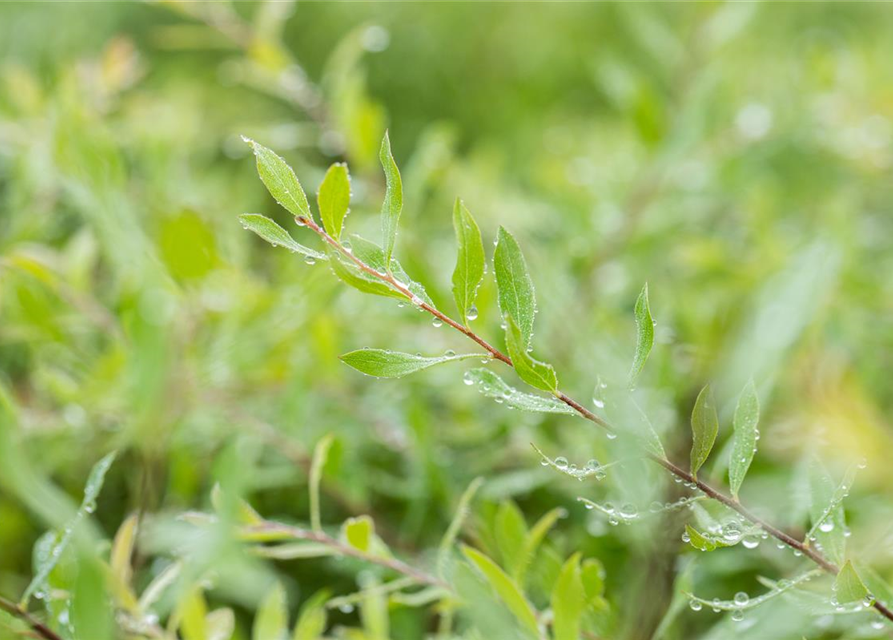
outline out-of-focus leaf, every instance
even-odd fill
[[[207,605],[204,596],[199,588],[193,588],[189,593],[182,597],[177,606],[177,615],[179,619],[179,630],[184,640],[206,640],[207,636],[206,618],[207,614]]]
[[[500,376],[486,368],[477,368],[469,370],[466,374],[466,381],[477,385],[478,389],[486,396],[504,401],[507,406],[518,409],[531,412],[556,413],[572,415],[576,413],[572,408],[551,396],[543,397],[517,390],[506,383]]]
[[[843,566],[836,577],[833,586],[834,593],[839,604],[845,604],[864,600],[869,595],[866,587],[850,561],[848,560]]]
[[[520,378],[533,387],[546,391],[557,392],[558,386],[557,374],[551,365],[533,359],[528,352],[521,331],[512,317],[508,315],[505,335],[507,349],[515,369]]]
[[[207,636],[207,640],[230,640],[234,632],[235,626],[235,619],[233,610],[229,608],[221,608],[209,613],[206,617],[205,624]]]
[[[457,537],[469,512],[471,502],[480,487],[483,483],[483,478],[479,477],[473,480],[466,489],[461,496],[455,513],[452,520],[439,545],[438,558],[438,575],[443,579],[446,573],[447,563],[450,557],[450,552]]]
[[[23,606],[27,604],[32,595],[45,588],[47,578],[58,563],[64,551],[68,546],[80,521],[94,512],[96,508],[96,502],[108,471],[116,456],[116,452],[112,452],[104,457],[92,467],[85,486],[83,500],[75,516],[65,527],[64,531],[45,558],[45,562],[40,566],[35,568],[35,574],[22,597],[21,602]]]
[[[183,565],[179,562],[174,562],[163,569],[149,584],[142,593],[139,600],[139,608],[144,614],[154,605],[169,587],[174,584],[180,573]]]
[[[585,607],[586,597],[581,578],[580,565],[580,554],[576,553],[567,560],[562,569],[551,595],[551,605],[553,613],[553,640],[578,640],[580,636],[581,618]]]
[[[648,286],[646,282],[636,302],[634,311],[637,330],[636,350],[632,366],[629,375],[629,386],[634,387],[637,379],[643,368],[653,346],[654,338],[654,324],[650,309],[648,294]]]
[[[309,542],[300,542],[269,546],[262,546],[254,548],[254,553],[260,556],[273,559],[283,560],[324,557],[328,556],[335,555],[336,551],[331,547],[325,544]]]
[[[234,515],[236,521],[240,524],[251,526],[262,524],[263,520],[259,514],[253,509],[247,501],[230,493],[225,492],[218,482],[212,489],[211,496],[211,503],[217,513]]]
[[[374,525],[372,519],[368,516],[360,516],[355,518],[350,518],[345,521],[342,528],[343,537],[349,545],[365,553],[369,553],[373,539]]]
[[[604,593],[605,571],[604,567],[600,561],[594,558],[586,558],[581,565],[581,578],[584,588],[587,600],[592,601],[597,598],[601,597]]]
[[[691,452],[691,472],[696,478],[697,472],[707,459],[713,447],[718,431],[718,420],[711,386],[707,385],[702,389],[697,398],[691,417],[691,422],[693,441]]]
[[[536,552],[546,535],[560,518],[566,517],[567,511],[562,507],[556,507],[545,514],[534,524],[526,538],[522,554],[513,574],[513,576],[517,583],[523,585],[527,569]]]
[[[343,354],[340,358],[344,363],[361,372],[368,375],[383,378],[397,378],[426,369],[434,365],[471,358],[479,358],[486,357],[486,354],[459,354],[430,357],[425,357],[407,353],[378,349],[362,349]]]
[[[745,387],[739,398],[733,418],[734,438],[729,468],[729,479],[732,495],[737,497],[740,488],[755,454],[757,438],[760,407],[759,406],[759,399],[752,379]]]
[[[326,230],[333,238],[340,239],[344,219],[349,211],[351,185],[347,165],[342,163],[336,163],[330,166],[320,186],[317,199],[321,219]]]
[[[131,586],[131,558],[137,533],[138,519],[137,514],[132,514],[125,519],[115,535],[110,554],[110,566],[114,594],[121,607],[131,611],[138,610],[137,600]]]
[[[262,181],[274,199],[294,216],[312,217],[306,196],[293,170],[281,157],[271,150],[248,138],[243,137],[244,141],[250,145],[255,155],[258,173]]]
[[[386,192],[381,211],[382,238],[382,244],[384,248],[385,264],[389,266],[391,257],[395,246],[399,220],[403,206],[403,190],[401,176],[391,151],[389,135],[386,130],[381,147],[379,157],[386,179]]]
[[[328,260],[326,255],[298,243],[292,238],[288,232],[272,220],[262,215],[249,213],[238,216],[243,228],[253,232],[275,247],[281,246],[294,253],[299,253],[314,259]]]
[[[328,591],[324,590],[319,590],[302,605],[293,633],[292,640],[318,640],[325,630],[327,619],[325,604],[329,597]]]
[[[320,511],[320,492],[319,488],[324,466],[328,457],[328,453],[334,439],[333,435],[329,434],[322,438],[317,444],[315,448],[311,464],[309,483],[309,496],[311,516],[311,525],[314,531],[322,531]]]
[[[252,631],[252,640],[286,640],[288,632],[287,605],[285,592],[281,584],[276,583],[260,604],[254,619]]]
[[[477,316],[473,311],[478,288],[483,280],[485,265],[485,257],[483,243],[480,231],[472,215],[461,201],[457,199],[454,207],[453,218],[453,224],[457,239],[458,249],[457,262],[452,277],[452,288],[455,301],[464,323],[468,325],[469,316]]]
[[[521,336],[520,341],[524,352],[529,345],[532,337],[536,306],[534,287],[524,258],[519,245],[511,234],[500,226],[497,237],[497,244],[494,254],[494,268],[498,291],[498,299],[502,316],[508,322],[511,318],[517,325]]]
[[[522,562],[528,534],[527,525],[520,510],[514,502],[508,500],[501,503],[497,511],[494,524],[495,536],[501,556],[503,566],[510,575],[515,576],[518,568]]]
[[[815,460],[809,466],[810,512],[811,521],[815,523],[820,522],[824,523],[813,534],[826,555],[834,562],[840,563],[844,561],[846,550],[846,521],[842,501],[844,493],[837,493],[835,485],[821,461]]]
[[[521,625],[534,637],[539,637],[537,621],[534,609],[524,596],[519,588],[503,570],[487,556],[470,547],[463,547],[462,551],[468,560],[473,563],[484,576],[502,601],[514,615]]]

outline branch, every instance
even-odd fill
[[[30,613],[20,606],[0,596],[0,609],[21,620],[27,624],[34,632],[37,636],[46,640],[62,640],[62,638],[51,629],[31,615]]]
[[[649,453],[647,457],[687,483],[694,485],[705,495],[733,510],[750,522],[760,527],[767,533],[811,560],[828,573],[835,575],[839,572],[839,567],[809,546],[767,522],[753,513],[739,501],[725,494],[687,472],[672,462],[665,458]],[[430,305],[417,299],[409,289],[388,273],[382,273],[367,265],[347,250],[312,219],[304,216],[297,216],[296,222],[311,229],[328,244],[366,273],[387,284],[424,310],[465,335],[489,352],[494,358],[512,367],[513,363],[510,358],[491,345],[469,328],[454,320]],[[611,424],[562,392],[557,392],[556,397],[572,408],[582,417],[611,432],[618,431]],[[883,604],[875,600],[872,605],[881,615],[893,621],[893,612]]]
[[[452,592],[450,585],[436,577],[418,569],[396,558],[370,554],[330,536],[326,533],[283,524],[266,521],[261,524],[249,526],[244,529],[247,533],[283,534],[294,539],[313,542],[327,546],[341,555],[350,557],[381,566],[413,579],[416,583],[439,587]]]

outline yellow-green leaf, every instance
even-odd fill
[[[539,389],[555,393],[558,388],[557,374],[551,365],[533,359],[528,352],[521,331],[512,316],[506,318],[507,323],[505,335],[508,352],[518,376],[528,384]]]
[[[293,170],[281,157],[271,150],[248,138],[243,137],[244,141],[250,145],[255,155],[258,173],[262,181],[275,200],[293,215],[311,217],[309,205],[305,194]]]
[[[327,619],[325,604],[329,597],[329,593],[324,590],[316,592],[313,596],[306,601],[302,607],[294,629],[292,640],[318,640],[325,630]]]
[[[869,594],[867,589],[849,559],[843,566],[836,577],[833,586],[834,593],[839,604],[845,604],[864,600]]]
[[[535,611],[532,606],[527,600],[515,582],[491,559],[475,549],[465,546],[462,550],[467,559],[480,571],[503,602],[523,627],[535,637],[539,637],[539,633]]]
[[[733,496],[737,497],[741,486],[755,454],[757,443],[757,428],[760,410],[758,398],[753,380],[747,384],[739,397],[733,420],[734,436],[729,469],[729,476],[730,488]]]
[[[386,192],[381,211],[381,219],[385,264],[389,266],[396,240],[399,219],[402,211],[403,203],[403,190],[401,176],[392,154],[388,132],[385,132],[380,151],[379,158],[386,177]]]
[[[551,604],[553,615],[553,640],[579,640],[581,618],[585,608],[586,596],[581,578],[580,565],[580,553],[575,553],[565,563],[562,568],[551,594]]]
[[[349,211],[350,199],[350,180],[347,166],[342,163],[337,163],[330,166],[320,186],[317,199],[321,219],[325,229],[334,239],[339,239],[342,232],[344,218]]]
[[[635,354],[633,364],[629,374],[629,386],[633,387],[643,368],[653,346],[654,336],[654,325],[648,298],[648,287],[646,283],[637,299],[634,311],[637,330],[637,338]]]
[[[286,640],[288,632],[287,607],[285,592],[281,584],[276,583],[262,601],[255,616],[252,632],[252,640]]]
[[[294,240],[287,231],[272,220],[261,214],[240,214],[239,219],[244,229],[251,231],[275,247],[281,246],[294,253],[299,253],[314,259],[324,260],[328,259],[326,255],[302,245]]]
[[[453,222],[458,244],[457,262],[452,277],[452,291],[460,314],[465,324],[476,316],[475,303],[478,288],[484,278],[485,258],[483,243],[480,231],[472,215],[461,201],[457,199],[454,207]]]
[[[354,518],[350,518],[345,521],[343,525],[343,535],[348,544],[357,549],[365,553],[370,551],[374,529],[374,523],[370,517],[365,515]]]
[[[513,319],[519,328],[524,351],[529,346],[532,335],[536,307],[534,287],[524,258],[519,245],[511,234],[500,226],[497,237],[497,244],[494,254],[494,268],[497,285],[499,306],[504,320]]]
[[[718,420],[711,386],[707,385],[702,389],[697,398],[691,417],[692,436],[691,463],[691,473],[696,477],[698,471],[707,459],[713,447],[718,431]]]
[[[360,372],[372,376],[383,378],[398,378],[443,363],[473,358],[486,358],[487,354],[458,354],[430,357],[379,349],[362,349],[343,354],[340,358],[343,362]]]

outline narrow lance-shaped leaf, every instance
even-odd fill
[[[707,385],[702,389],[697,398],[691,417],[692,434],[693,440],[691,454],[691,473],[696,477],[698,471],[707,459],[712,449],[718,432],[718,420],[711,386]]]
[[[760,406],[755,386],[752,380],[747,384],[739,397],[733,419],[734,437],[729,468],[729,479],[732,495],[736,498],[755,454],[758,432],[757,427],[759,420]]]
[[[538,625],[533,608],[524,596],[520,589],[502,569],[487,556],[470,547],[463,547],[462,552],[478,569],[485,577],[499,597],[505,604],[522,626],[535,637],[539,637]]]
[[[833,586],[833,590],[838,603],[843,604],[864,600],[869,594],[867,589],[849,559],[843,566],[836,577]]]
[[[500,376],[488,369],[482,367],[469,370],[465,375],[465,384],[476,384],[478,389],[483,395],[504,402],[506,406],[530,412],[555,413],[577,415],[571,407],[551,396],[545,397],[521,391],[507,384]]]
[[[510,315],[507,319],[506,336],[506,346],[515,369],[521,379],[533,387],[546,391],[557,392],[558,384],[557,376],[552,366],[534,359],[529,355],[521,331]]]
[[[507,321],[512,318],[520,330],[521,342],[525,350],[529,346],[532,335],[536,305],[534,287],[528,271],[527,265],[520,248],[513,236],[501,226],[497,236],[497,244],[494,255],[494,268],[497,284],[499,305],[503,318]]]
[[[581,620],[585,608],[586,596],[581,578],[580,565],[580,554],[576,553],[567,560],[562,568],[551,594],[551,603],[553,614],[553,634],[554,640],[579,640]]]
[[[98,497],[104,483],[105,477],[117,454],[113,452],[104,457],[93,466],[85,484],[84,495],[81,505],[73,518],[65,527],[64,533],[57,537],[58,541],[54,541],[40,566],[35,567],[35,574],[25,591],[20,602],[21,606],[26,606],[32,595],[44,588],[48,577],[60,560],[64,551],[70,543],[78,524],[95,510]]]
[[[629,376],[629,386],[634,387],[637,379],[643,368],[653,346],[654,338],[654,324],[650,309],[648,294],[648,286],[646,282],[637,299],[634,311],[637,330],[637,337],[635,354],[633,364]]]
[[[385,254],[385,264],[389,265],[391,256],[395,245],[399,219],[402,211],[403,203],[403,195],[402,180],[391,150],[388,132],[386,132],[382,142],[380,153],[380,159],[386,178],[386,192],[381,211],[381,221],[383,238],[382,242]]]
[[[715,541],[709,539],[688,524],[685,524],[685,529],[692,547],[702,551],[712,551],[716,549],[716,545]]]
[[[347,166],[342,163],[337,163],[330,166],[320,186],[317,199],[320,214],[324,227],[329,234],[336,239],[340,239],[342,231],[344,218],[349,213],[350,195],[350,181]]]
[[[465,324],[476,317],[475,306],[475,300],[478,288],[482,281],[485,267],[485,257],[483,243],[480,231],[474,219],[462,201],[457,198],[453,214],[453,223],[457,239],[458,247],[457,263],[452,276],[453,293],[458,309]]]
[[[389,273],[409,290],[416,300],[420,300],[433,307],[435,306],[433,302],[422,285],[412,280],[405,271],[399,261],[392,257],[388,263],[383,249],[372,242],[353,233],[351,240],[353,255],[367,265],[380,273]],[[380,280],[375,279],[364,272],[360,271],[362,277],[373,278],[374,284],[382,284]],[[401,293],[391,290],[399,297],[405,300],[405,296]]]
[[[365,374],[382,378],[397,378],[426,369],[437,364],[473,358],[486,358],[486,354],[459,354],[430,357],[425,357],[407,353],[378,349],[361,349],[344,354],[340,358],[344,363]]]
[[[842,502],[843,494],[838,493],[834,482],[821,462],[815,459],[811,464],[809,470],[810,492],[810,516],[812,523],[821,522],[822,524],[813,534],[826,555],[834,562],[842,563],[845,557],[846,549],[846,525],[845,514]]]
[[[525,542],[528,536],[528,528],[523,515],[515,503],[511,501],[505,501],[499,506],[494,521],[494,535],[501,555],[502,565],[510,575],[515,576],[518,567],[523,559]]]
[[[328,453],[334,439],[333,435],[329,434],[322,438],[315,447],[311,465],[309,481],[309,497],[311,517],[311,525],[314,531],[322,532],[320,506],[320,484],[324,467],[328,458]]]
[[[271,219],[259,214],[243,214],[238,218],[244,228],[253,232],[268,242],[274,247],[281,246],[295,253],[299,253],[314,259],[324,260],[328,259],[326,255],[296,242],[288,232]]]
[[[292,168],[276,153],[252,140],[243,136],[243,140],[250,145],[256,157],[257,170],[260,177],[270,193],[278,203],[295,216],[312,217],[306,196]]]

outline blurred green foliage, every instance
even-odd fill
[[[452,308],[453,202],[460,195],[481,226],[488,256],[499,224],[508,227],[524,248],[538,295],[536,354],[547,354],[571,396],[599,400],[599,377],[626,376],[637,344],[632,307],[648,281],[655,344],[638,382],[670,458],[683,459],[690,447],[687,424],[698,390],[713,382],[720,424],[718,447],[731,448],[731,419],[739,392],[752,376],[760,393],[762,440],[741,498],[785,528],[806,530],[809,457],[818,453],[836,478],[861,457],[868,462],[847,502],[851,556],[893,576],[891,433],[893,346],[893,48],[891,11],[873,4],[200,3],[12,3],[0,6],[0,594],[15,601],[33,577],[32,550],[46,530],[63,530],[76,516],[88,472],[106,453],[118,450],[94,514],[78,520],[76,538],[52,573],[49,587],[76,595],[70,615],[83,640],[121,637],[106,592],[119,609],[154,612],[136,638],[178,623],[184,640],[275,638],[285,610],[309,638],[317,637],[324,598],[369,589],[359,607],[329,608],[327,633],[337,638],[516,637],[513,624],[532,624],[523,611],[496,607],[492,590],[462,561],[452,583],[468,607],[410,606],[371,589],[383,576],[357,562],[320,558],[277,562],[257,559],[221,525],[201,534],[179,516],[188,510],[216,511],[222,524],[242,522],[242,498],[266,518],[307,524],[311,519],[308,483],[313,447],[327,433],[334,436],[321,476],[321,520],[328,525],[368,513],[377,536],[400,556],[429,569],[463,492],[479,476],[484,479],[458,536],[487,575],[505,570],[521,581],[532,606],[571,616],[575,605],[591,607],[588,633],[614,638],[853,638],[876,634],[869,614],[841,616],[808,595],[774,599],[738,625],[725,616],[689,611],[681,590],[725,598],[795,572],[801,561],[770,543],[701,555],[680,543],[683,521],[674,516],[617,528],[576,501],[577,495],[639,505],[676,500],[681,489],[657,471],[632,464],[585,485],[543,467],[531,441],[552,457],[608,462],[616,451],[586,424],[567,416],[508,411],[462,383],[463,364],[447,364],[398,382],[366,379],[339,362],[338,355],[367,345],[429,355],[466,348],[462,338],[407,308],[342,287],[326,267],[265,245],[236,222],[242,212],[262,212],[315,248],[259,183],[243,134],[284,154],[311,195],[334,160],[349,162],[353,197],[345,228],[376,239],[385,185],[377,157],[386,126],[403,179],[405,205],[395,255],[441,308]],[[475,330],[496,340],[501,332],[492,272],[478,294]],[[567,512],[536,545],[531,568],[518,568],[529,527],[558,507]],[[115,575],[134,586],[110,591],[104,563],[117,531]],[[174,586],[140,610],[132,601],[169,576]],[[713,456],[699,473],[723,483],[727,456]],[[17,637],[16,623],[0,616],[0,638]],[[562,639],[577,632],[560,621]]]

